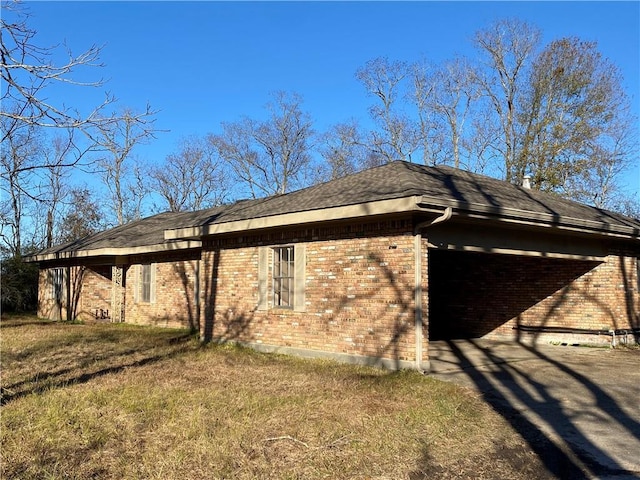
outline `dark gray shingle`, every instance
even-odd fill
[[[223,223],[297,212],[309,211],[412,196],[421,196],[433,200],[435,205],[454,204],[460,208],[472,210],[478,206],[494,208],[498,211],[505,208],[550,215],[560,218],[571,218],[636,229],[636,237],[640,229],[640,222],[615,213],[563,199],[555,195],[529,190],[496,179],[443,166],[430,167],[401,161],[397,161],[335,180],[286,194],[261,199],[241,201],[234,204],[194,212],[176,213],[167,212],[129,223],[68,244],[48,249],[44,253],[153,245],[164,243],[164,230]]]

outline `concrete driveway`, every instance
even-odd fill
[[[499,342],[474,339],[430,342],[431,375],[442,380],[454,382],[479,391],[495,410],[508,420],[540,456],[551,473],[560,478],[640,479],[640,350],[545,345],[532,347],[509,342]]]

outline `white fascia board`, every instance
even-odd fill
[[[334,220],[341,220],[385,214],[408,212],[422,210],[416,205],[421,197],[417,196],[407,197],[336,207],[255,218],[208,225],[166,230],[164,234],[165,240],[174,240],[186,238],[199,238],[203,236],[248,231],[275,227],[290,226]]]
[[[104,256],[125,256],[167,252],[177,250],[184,250],[188,249],[201,248],[202,241],[186,240],[182,241],[144,246],[132,247],[104,248],[88,250],[66,251],[46,254],[36,254],[25,258],[27,262],[37,262],[72,259],[89,258]]]
[[[580,233],[596,233],[607,236],[640,240],[640,231],[634,227],[621,225],[613,225],[608,223],[563,216],[558,214],[535,212],[507,207],[495,207],[469,202],[449,201],[445,200],[440,202],[432,197],[423,197],[420,202],[420,206],[427,206],[452,207],[458,215],[464,215],[470,218],[484,219],[489,218],[507,223],[553,228]]]

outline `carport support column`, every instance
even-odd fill
[[[125,280],[124,275],[124,266],[120,265],[113,265],[112,270],[112,322],[124,322],[124,284]]]
[[[423,360],[424,350],[424,330],[423,307],[423,273],[422,257],[423,253],[422,244],[422,235],[419,230],[414,234],[415,276],[414,290],[415,294],[414,302],[415,306],[415,345],[416,369],[428,373],[430,370],[430,364],[428,360]]]
[[[416,358],[415,365],[418,370],[429,373],[430,369],[430,363],[429,359],[423,359],[425,343],[428,351],[428,334],[425,334],[424,321],[424,303],[428,304],[424,296],[423,285],[428,283],[428,265],[423,270],[423,260],[428,253],[428,248],[424,249],[424,258],[423,256],[423,240],[422,231],[426,228],[449,220],[452,216],[453,211],[451,207],[447,207],[442,214],[433,220],[419,223],[414,228],[414,282],[415,326],[415,354]],[[428,298],[428,287],[427,289],[427,300]]]

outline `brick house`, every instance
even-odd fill
[[[40,263],[39,315],[48,318],[107,318],[115,322],[190,327],[206,340],[239,342],[262,350],[402,368],[429,369],[429,340],[478,337],[508,338],[528,342],[581,342],[638,341],[640,330],[640,221],[490,178],[446,167],[428,167],[399,161],[288,194],[187,213],[162,213],[39,253],[30,259]]]

